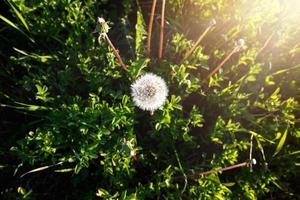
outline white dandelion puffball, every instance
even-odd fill
[[[152,115],[154,111],[163,105],[168,95],[168,89],[166,84],[164,80],[160,77],[152,73],[145,73],[145,74],[138,78],[131,86],[131,92],[133,99],[134,103],[141,109],[143,110],[150,111]]]

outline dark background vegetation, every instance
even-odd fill
[[[146,32],[152,1],[109,1],[105,0],[97,1],[88,0],[36,1],[1,1],[0,43],[0,195],[2,199],[199,199],[299,199],[299,139],[300,135],[299,122],[300,28],[299,24],[300,14],[289,1],[257,1],[177,0],[167,1],[164,53],[164,61],[157,60],[161,0],[159,1],[155,17],[152,45],[153,50],[150,56],[145,55]],[[152,116],[135,108],[130,98],[130,82],[139,75],[141,71],[153,71],[166,79],[170,92],[166,105]],[[117,61],[104,40],[98,41],[98,35],[94,33],[97,15],[105,18],[111,28],[108,34],[129,67],[127,71],[122,71]],[[226,167],[249,160],[250,136],[254,135],[253,155],[259,163],[252,170],[247,167],[209,176],[184,179],[184,175],[195,174],[215,168]],[[234,42],[242,37],[246,42],[245,48],[233,55],[220,72],[203,85],[202,81],[210,70],[219,63],[234,47]],[[207,27],[213,18],[218,22],[187,61],[181,62],[182,57]],[[143,16],[142,22],[136,18]],[[131,152],[137,153],[132,157]]]

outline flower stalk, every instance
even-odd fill
[[[190,58],[189,57],[200,43],[203,39],[216,23],[217,22],[213,19],[210,23],[209,25],[199,37],[196,42],[185,55],[182,60],[181,63],[183,63],[186,59]]]
[[[161,16],[160,31],[159,45],[158,54],[158,59],[161,60],[163,55],[163,49],[164,33],[164,29],[165,13],[165,7],[166,1],[164,0],[162,0],[162,5]]]
[[[151,43],[152,33],[153,23],[154,17],[157,1],[158,0],[153,0],[151,11],[149,23],[148,28],[148,32],[147,47],[147,53],[149,57],[151,53]]]
[[[221,69],[227,61],[231,58],[233,54],[238,52],[242,48],[244,44],[244,40],[242,39],[240,39],[235,46],[231,52],[223,59],[221,63],[210,72],[206,77],[206,78],[203,79],[202,83],[204,83],[206,81]]]
[[[99,36],[100,38],[104,38],[112,50],[115,56],[118,60],[121,66],[124,70],[127,68],[122,59],[120,55],[115,47],[111,41],[107,34],[109,29],[109,27],[106,22],[103,18],[98,17],[97,20],[97,21],[100,26],[97,25],[96,30],[98,33],[99,31]]]
[[[118,52],[114,46],[106,33],[102,35],[104,36],[104,37],[107,42],[113,51],[114,54],[118,60],[121,66],[124,70],[127,68]]]
[[[214,169],[204,172],[203,172],[198,175],[203,178],[203,177],[212,173],[217,173],[227,171],[238,168],[245,167],[249,167],[256,164],[256,160],[254,159],[250,160],[252,161],[248,161],[234,165],[227,167],[218,169]]]

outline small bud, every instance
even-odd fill
[[[255,165],[257,164],[257,162],[255,158],[254,157],[251,161],[252,164]]]
[[[97,21],[99,24],[103,24],[107,22],[103,19],[105,18],[98,17],[97,20]]]
[[[130,155],[133,156],[131,157],[136,156],[136,150],[131,150],[130,153]]]

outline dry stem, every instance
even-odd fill
[[[152,30],[154,17],[156,5],[157,4],[157,0],[153,0],[153,2],[151,10],[150,18],[148,28],[148,33],[147,48],[147,52],[148,56],[150,56],[151,50],[151,44]]]
[[[165,5],[166,1],[164,0],[162,0],[162,4],[161,17],[160,32],[159,46],[158,53],[158,59],[161,60],[162,58],[163,52],[163,48],[164,32],[164,28],[165,12]]]

